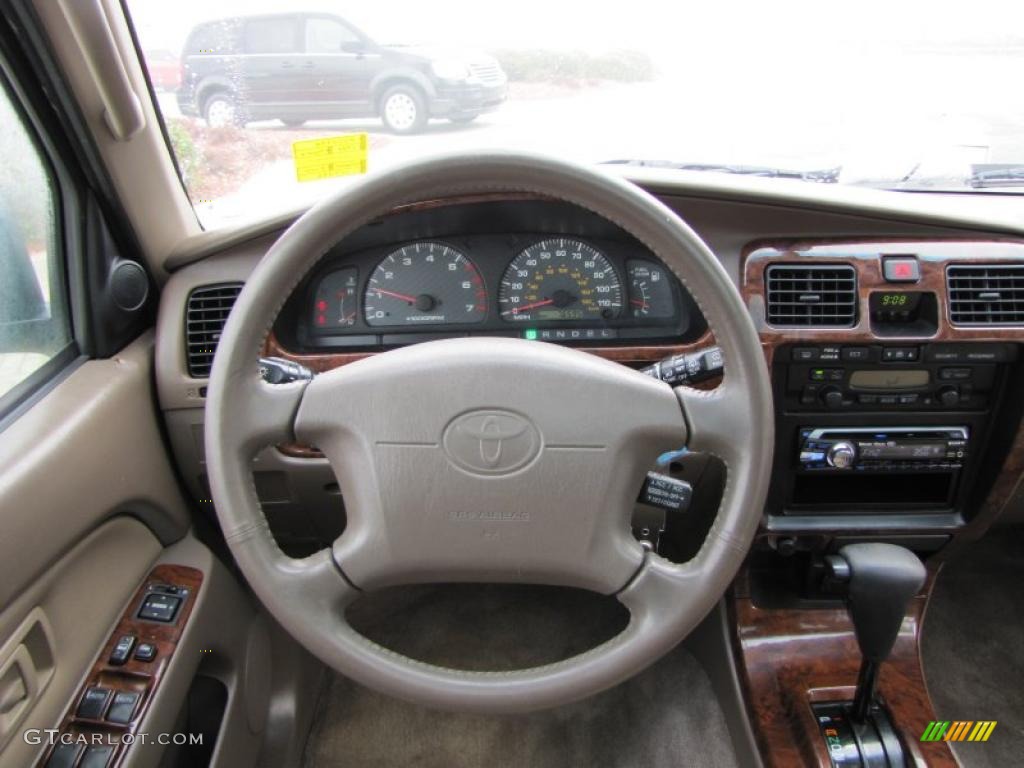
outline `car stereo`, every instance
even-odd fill
[[[788,350],[790,357],[785,373],[784,396],[787,411],[907,411],[980,410],[989,406],[999,364],[1010,362],[1016,358],[1016,347],[1010,344],[992,343],[957,344],[938,344],[850,345],[796,346]]]
[[[813,471],[836,472],[863,471],[906,472],[948,471],[962,469],[967,453],[969,428],[965,426],[904,427],[900,426],[877,427],[818,427],[801,429],[798,461],[800,469]]]

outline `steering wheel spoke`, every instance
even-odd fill
[[[723,460],[727,465],[734,464],[751,441],[756,422],[752,419],[749,405],[742,390],[728,381],[724,381],[713,390],[699,390],[684,386],[675,388],[687,425],[687,438],[686,447],[691,451],[711,454]]]
[[[229,406],[234,416],[233,428],[237,431],[237,439],[242,450],[254,454],[266,446],[294,439],[294,421],[309,381],[300,381],[278,384],[271,384],[258,377],[253,370],[251,374],[238,377],[237,385],[232,388]]]

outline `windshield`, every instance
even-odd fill
[[[522,0],[505,5],[438,0],[416,3],[267,2],[258,0],[128,0],[127,4],[182,179],[202,224],[209,229],[307,205],[365,172],[440,151],[498,148],[537,151],[587,163],[615,163],[917,191],[1024,192],[1024,105],[1015,86],[1024,72],[1024,6],[1001,0],[963,3],[869,1],[841,7],[822,2],[768,3],[725,0],[699,5],[649,0],[610,4]]]

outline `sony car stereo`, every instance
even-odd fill
[[[936,426],[932,427],[890,426],[886,427],[821,427],[800,429],[799,462],[800,469],[830,472],[867,471],[906,472],[948,471],[962,469],[967,453],[969,428],[965,426]]]

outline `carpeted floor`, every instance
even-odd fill
[[[446,713],[428,710],[376,694],[340,676],[332,676],[324,690],[306,752],[306,766],[358,768],[401,766],[438,766],[446,768],[569,768],[703,766],[736,766],[726,725],[704,670],[685,649],[680,648],[631,681],[579,704],[524,716],[495,717]],[[559,660],[596,645],[619,631],[627,617],[615,601],[568,589],[465,585],[389,590],[353,606],[348,615],[356,627],[379,643],[422,660],[467,669],[515,669]]]
[[[965,556],[943,567],[926,615],[922,641],[925,673],[937,717],[943,720],[996,720],[997,725],[987,743],[961,743],[953,746],[964,768],[1000,768],[1021,764],[1024,751],[1024,600],[1020,594],[1024,579],[1024,529],[996,531],[972,546]]]

